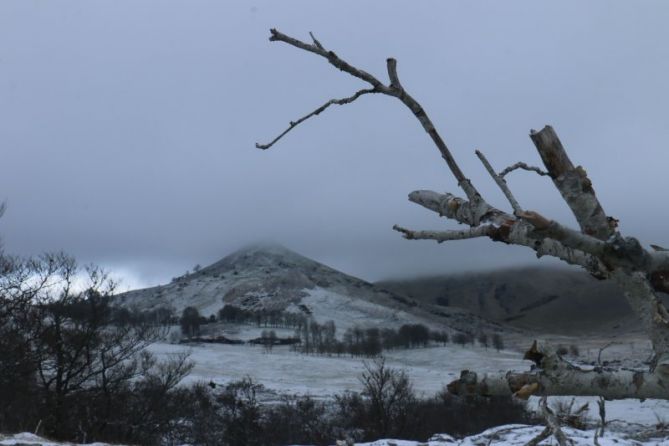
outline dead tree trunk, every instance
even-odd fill
[[[467,199],[453,195],[421,190],[409,193],[409,200],[449,219],[469,227],[461,230],[433,231],[419,231],[393,226],[408,239],[444,241],[481,237],[487,237],[496,242],[526,246],[536,252],[537,256],[553,256],[569,264],[581,266],[596,278],[612,280],[620,286],[652,343],[654,359],[649,370],[637,371],[596,368],[586,371],[565,361],[548,346],[533,345],[525,356],[536,363],[531,371],[480,376],[474,371],[464,371],[460,378],[449,385],[450,392],[492,395],[514,394],[525,398],[531,395],[601,395],[608,399],[631,398],[669,398],[669,314],[656,293],[669,291],[669,250],[654,246],[652,251],[646,250],[634,237],[624,237],[617,229],[617,220],[607,215],[598,200],[585,170],[580,166],[574,166],[553,128],[548,125],[539,131],[531,131],[530,136],[544,164],[546,171],[519,162],[497,173],[481,152],[475,152],[509,201],[513,211],[509,213],[489,205],[462,171],[422,106],[405,90],[399,79],[396,59],[387,59],[388,85],[372,75],[349,64],[332,51],[328,50],[311,34],[312,43],[301,42],[272,28],[270,41],[279,41],[322,57],[335,67],[369,84],[369,88],[359,90],[350,97],[330,100],[302,118],[291,122],[286,130],[268,144],[255,144],[259,149],[268,149],[296,126],[333,105],[347,105],[367,94],[382,94],[396,98],[411,110],[440,152]],[[523,210],[503,178],[515,169],[529,170],[550,177],[575,217],[580,227],[577,231],[534,212]]]

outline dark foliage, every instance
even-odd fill
[[[222,322],[243,323],[252,323],[258,326],[279,328],[278,327],[299,329],[307,324],[307,315],[282,311],[262,310],[255,310],[253,311],[241,308],[234,305],[227,304],[218,311],[218,320]]]
[[[183,335],[189,338],[199,336],[200,332],[200,326],[202,323],[202,317],[196,307],[189,306],[184,309],[181,316],[180,321],[181,330]]]
[[[143,349],[160,335],[159,328],[149,324],[113,324],[115,313],[109,305],[113,285],[99,269],[87,268],[85,272],[89,283],[80,291],[73,285],[82,273],[72,258],[61,253],[28,260],[1,258],[2,272],[0,276],[0,402],[0,431],[35,431],[57,439],[80,441],[92,440],[126,441],[149,444],[156,443],[175,416],[170,405],[171,395],[179,381],[190,371],[191,366],[184,355],[165,362],[159,362]]]

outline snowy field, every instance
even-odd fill
[[[159,357],[166,358],[174,354],[187,351],[196,367],[183,383],[212,382],[221,385],[250,376],[268,389],[259,396],[265,401],[273,401],[284,395],[306,395],[325,400],[345,391],[361,391],[361,385],[358,379],[369,359],[331,356],[305,355],[291,351],[290,347],[274,347],[273,352],[266,352],[262,346],[210,344],[179,345],[164,342],[154,344],[149,348]],[[415,349],[384,352],[387,366],[407,371],[418,394],[432,396],[466,369],[492,373],[502,370],[528,370],[530,362],[522,360],[520,349],[497,351],[480,347],[448,345]],[[598,439],[599,446],[669,446],[669,438],[657,435],[656,425],[669,422],[669,400],[621,400],[606,402],[607,420],[611,422],[604,437]],[[479,434],[458,440],[444,434],[436,434],[427,442],[396,440],[379,440],[367,443],[358,443],[357,446],[493,446],[497,445],[522,446],[543,431],[543,426],[506,425],[493,428]],[[0,437],[0,445],[62,446],[68,444],[48,441],[28,433]],[[224,331],[227,336],[246,340],[259,336],[263,328],[239,325],[226,327]],[[563,431],[572,440],[574,446],[594,445],[594,429],[582,431],[564,427]],[[607,357],[624,357],[642,345],[621,342],[606,349]],[[573,406],[580,407],[585,401],[589,403],[589,418],[594,426],[598,419],[596,398],[579,397]],[[583,340],[580,344],[583,350],[596,354],[601,343]],[[572,398],[554,397],[548,400],[552,407],[560,400],[568,403]],[[557,445],[556,439],[551,437],[538,444],[542,446]],[[275,329],[279,336],[290,336],[294,331],[286,329]],[[539,399],[530,398],[530,408],[536,407]],[[88,446],[105,446],[99,442]],[[569,338],[560,340],[568,344]]]
[[[269,401],[283,394],[307,395],[325,399],[347,390],[360,391],[361,385],[358,378],[364,369],[365,360],[348,356],[336,357],[304,355],[291,351],[289,347],[277,347],[269,354],[261,347],[242,345],[204,344],[187,346],[164,343],[156,343],[150,347],[157,356],[166,358],[173,354],[188,351],[196,367],[184,383],[203,381],[223,384],[249,376],[265,386],[269,390],[260,396]],[[417,392],[429,397],[460,374],[460,370],[469,368],[479,371],[495,372],[501,370],[526,370],[530,364],[520,359],[523,355],[517,351],[497,351],[478,347],[464,348],[450,344],[446,346],[386,352],[386,363],[391,367],[405,370],[411,378]],[[656,400],[623,400],[606,402],[607,420],[613,420],[604,437],[598,439],[599,446],[669,446],[669,438],[658,436],[654,428],[658,423],[669,419],[669,402]],[[543,430],[543,426],[506,425],[493,428],[479,434],[458,440],[444,434],[437,434],[427,442],[396,440],[380,440],[368,443],[359,443],[358,446],[492,446],[496,445],[523,446]],[[28,433],[5,436],[0,435],[0,445],[61,446],[65,443],[50,442]],[[594,429],[582,431],[564,427],[563,431],[572,440],[574,446],[594,445]],[[598,421],[596,398],[576,398],[575,407],[589,401],[589,418],[594,422]],[[255,329],[248,328],[236,333],[246,338],[257,335]],[[540,442],[540,446],[557,445],[553,437]],[[551,406],[561,399],[569,402],[569,398],[550,398]],[[530,407],[535,407],[539,399],[531,398]],[[89,446],[104,446],[98,442]]]
[[[195,367],[187,382],[202,381],[223,384],[250,376],[269,389],[278,392],[326,398],[347,390],[360,391],[361,387],[358,378],[364,369],[364,363],[371,360],[346,356],[306,355],[291,351],[287,346],[275,347],[271,353],[267,353],[262,346],[209,344],[187,347],[163,343],[151,345],[150,350],[159,356],[165,356],[189,350]],[[387,366],[405,370],[412,379],[416,390],[427,395],[432,395],[458,376],[461,368],[494,371],[511,368],[521,370],[529,368],[529,363],[519,360],[519,353],[507,351],[497,352],[477,348],[471,349],[451,345],[444,347],[433,347],[385,352]]]
[[[266,401],[285,394],[304,395],[325,399],[346,391],[360,391],[362,387],[358,378],[364,370],[364,363],[371,360],[361,358],[312,355],[305,355],[291,351],[289,347],[277,347],[269,354],[261,346],[209,344],[202,344],[188,347],[164,343],[151,345],[151,350],[161,358],[188,350],[196,366],[185,383],[201,382],[223,384],[250,376],[269,390],[263,396]],[[531,362],[522,360],[522,354],[516,351],[504,350],[499,352],[479,347],[462,347],[449,344],[445,346],[384,352],[386,364],[390,367],[404,370],[411,379],[418,394],[429,397],[441,390],[447,384],[459,376],[461,370],[470,369],[479,372],[493,372],[513,370],[528,370]],[[606,402],[607,420],[618,420],[650,426],[662,421],[669,422],[669,401],[659,400],[621,400]],[[577,397],[575,403],[576,408],[588,401],[590,420],[598,420],[598,411],[595,397]],[[553,397],[548,400],[554,403],[559,400],[570,401],[568,397]],[[530,398],[530,407],[536,406],[538,398]]]
[[[507,425],[489,429],[479,434],[461,439],[457,439],[445,434],[437,434],[426,442],[384,439],[366,443],[356,443],[356,446],[503,446],[525,446],[543,430],[543,426]],[[607,433],[602,437],[598,438],[598,443],[594,443],[594,430],[583,431],[569,428],[562,428],[573,446],[591,446],[597,444],[601,446],[667,446],[669,440],[662,438],[645,438],[641,440],[627,438],[623,433]],[[0,446],[75,446],[70,443],[61,443],[48,441],[29,433],[22,433],[5,437],[0,434]],[[557,444],[555,438],[551,437],[541,442],[536,446],[552,446]],[[83,446],[110,446],[100,443],[91,443]]]

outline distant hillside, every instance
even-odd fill
[[[278,245],[261,245],[242,249],[201,270],[177,278],[165,285],[127,292],[117,296],[118,304],[143,310],[165,307],[172,308],[178,315],[186,306],[194,306],[205,316],[216,314],[224,305],[232,305],[250,310],[271,310],[299,312],[312,316],[320,322],[334,319],[339,329],[357,325],[364,326],[397,327],[406,323],[422,323],[437,329],[450,328],[469,331],[478,326],[499,329],[498,324],[492,324],[458,308],[440,308],[428,304],[424,305],[393,292],[385,290],[370,283],[343,273]]]
[[[455,307],[465,309],[486,318],[518,327],[549,333],[560,333],[569,334],[611,330],[637,328],[636,322],[621,291],[609,281],[598,281],[582,271],[557,268],[526,268],[489,272],[380,282],[376,284],[411,299],[445,308]]]

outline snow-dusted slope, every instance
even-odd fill
[[[538,435],[545,428],[542,426],[506,425],[489,429],[479,434],[460,439],[456,439],[446,434],[437,434],[426,442],[422,442],[402,440],[379,440],[369,443],[357,443],[358,446],[485,446],[490,445],[523,446]],[[659,433],[653,434],[652,430],[648,430],[647,436],[642,433],[612,432],[608,431],[594,443],[595,429],[582,431],[566,427],[562,429],[574,446],[591,446],[595,444],[602,446],[666,446],[668,440]],[[49,441],[29,433],[22,433],[4,437],[0,434],[0,445],[29,446],[69,446],[74,444]],[[539,446],[557,445],[555,438],[551,437],[541,442]],[[84,446],[110,446],[102,443],[92,443]]]
[[[166,307],[173,308],[178,315],[186,306],[194,306],[205,316],[216,314],[224,305],[232,305],[251,310],[273,310],[299,312],[313,316],[317,321],[334,320],[342,330],[352,325],[377,326],[398,326],[405,323],[423,323],[435,327],[449,326],[458,329],[466,329],[475,325],[488,325],[465,311],[452,309],[441,309],[436,313],[408,299],[336,270],[277,245],[260,245],[242,249],[199,271],[179,277],[166,285],[127,292],[117,297],[119,304],[144,310]]]

